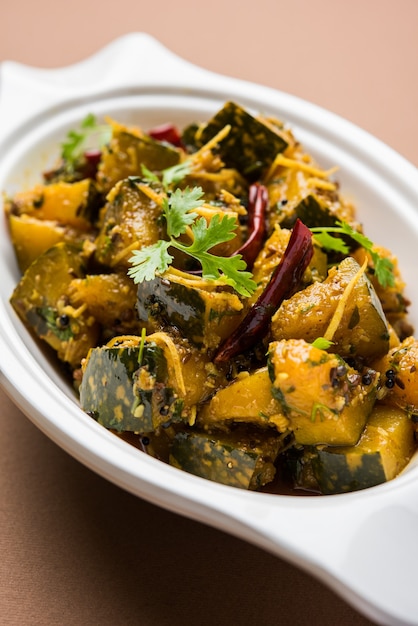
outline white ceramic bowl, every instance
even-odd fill
[[[70,386],[63,380],[13,313],[8,301],[19,275],[3,219],[0,232],[0,382],[15,402],[43,432],[82,463],[121,487],[162,507],[221,529],[285,558],[322,580],[369,618],[384,624],[418,624],[415,575],[418,561],[418,462],[415,458],[401,476],[389,483],[360,492],[329,497],[295,497],[246,492],[200,479],[154,460],[108,432],[80,410]],[[274,115],[291,124],[297,137],[325,168],[338,164],[343,193],[354,198],[367,233],[377,242],[396,252],[412,299],[411,320],[418,329],[418,292],[415,257],[418,246],[418,171],[388,147],[339,117],[291,96],[264,87],[209,73],[181,60],[144,33],[123,36],[83,63],[57,70],[40,70],[8,62],[1,65],[0,134],[0,189],[11,192],[39,181],[39,173],[57,156],[59,141],[89,112],[148,127],[167,121],[183,126],[191,121],[207,119],[231,98],[251,110]]]

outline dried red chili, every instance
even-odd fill
[[[148,135],[154,139],[160,141],[164,141],[169,143],[177,147],[182,147],[182,142],[181,135],[177,127],[171,123],[168,123],[155,127],[148,131]]]
[[[256,302],[250,309],[240,324],[219,348],[214,360],[218,364],[226,362],[238,354],[252,347],[267,334],[271,318],[284,299],[291,296],[299,284],[313,254],[312,235],[310,230],[298,219],[295,224],[287,247],[279,264],[274,271],[268,284]]]
[[[92,149],[85,151],[83,155],[85,160],[85,164],[82,170],[83,175],[87,178],[95,179],[97,174],[98,167],[102,156],[101,150],[97,149]]]
[[[249,234],[246,242],[233,254],[241,254],[250,271],[253,267],[255,260],[262,247],[266,229],[265,221],[269,200],[267,188],[263,185],[258,183],[253,183],[249,188],[248,211],[248,230]]]

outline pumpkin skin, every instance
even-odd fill
[[[163,423],[180,419],[184,401],[179,398],[170,384],[165,356],[161,348],[149,342],[142,348],[138,345],[123,345],[111,347],[94,348],[89,354],[83,367],[84,371],[80,391],[80,401],[83,409],[105,427],[119,432],[128,431],[146,433],[154,432]],[[141,358],[142,365],[138,365]]]
[[[148,337],[116,337],[105,346],[92,348],[83,363],[83,375],[80,387],[80,401],[83,409],[105,427],[119,432],[156,433],[160,428],[181,422],[188,423],[194,421],[196,405],[204,395],[207,381],[206,362],[199,354],[183,345],[174,346],[162,332]],[[176,364],[173,360],[173,349],[181,355]]]
[[[148,425],[144,416],[136,416],[133,409],[135,398],[133,387],[133,376],[138,367],[139,346],[135,346],[107,348],[102,347],[92,349],[83,365],[83,377],[80,389],[80,402],[83,409],[105,427],[117,431],[146,431]]]
[[[234,102],[227,102],[205,126],[199,134],[199,145],[205,144],[229,124],[231,128],[227,136],[221,143],[219,148],[221,157],[227,167],[231,167],[237,169],[243,177],[250,181],[257,180],[260,176],[271,164],[277,154],[283,152],[288,144],[283,134],[273,127],[267,124],[261,119],[254,117]]]
[[[279,452],[284,446],[283,440],[275,436],[258,438],[253,432],[250,436],[236,433],[231,435],[225,434],[194,432],[181,432],[176,435],[171,447],[169,461],[170,465],[196,475],[219,483],[244,489],[254,490],[272,481],[276,472],[274,462]]]
[[[126,272],[130,266],[129,259],[132,254],[132,250],[152,244],[158,241],[162,233],[158,221],[161,214],[161,209],[141,191],[134,181],[127,179],[118,182],[107,197],[107,202],[101,213],[99,224],[99,231],[95,241],[96,248],[95,257],[99,264],[118,270]]]
[[[215,348],[236,328],[241,320],[244,312],[243,304],[237,295],[228,291],[217,291],[208,281],[179,272],[168,271],[163,277],[156,276],[152,281],[145,281],[138,285],[137,309],[139,320],[150,330],[156,330],[160,328],[178,328],[186,338],[198,347]]]

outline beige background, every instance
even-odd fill
[[[0,390],[0,622],[12,626],[89,625],[200,626],[268,626],[275,624],[366,625],[368,621],[316,580],[276,558],[225,534],[166,512],[121,491],[74,461],[37,431]],[[77,62],[120,35],[134,31],[147,31],[180,56],[205,68],[284,90],[332,110],[372,132],[418,166],[418,127],[417,122],[418,0],[259,0],[255,3],[214,0],[205,4],[190,0],[143,2],[139,0],[52,2],[48,0],[16,0],[0,4],[0,61],[10,59],[41,67],[57,67]]]

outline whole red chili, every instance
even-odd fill
[[[266,228],[266,213],[269,202],[268,191],[266,187],[259,183],[254,183],[249,187],[248,210],[248,237],[245,242],[234,254],[241,254],[250,271],[253,267],[255,260],[262,247]]]
[[[177,127],[171,123],[168,123],[155,127],[148,131],[148,135],[154,139],[160,141],[164,141],[169,143],[177,147],[182,147],[182,142],[181,135]]]
[[[97,174],[98,167],[102,156],[101,150],[97,149],[91,149],[84,152],[85,163],[82,169],[82,173],[85,178],[90,178],[95,179]]]
[[[218,364],[226,362],[238,354],[252,347],[267,334],[271,318],[284,299],[291,296],[299,284],[313,254],[312,235],[310,230],[298,218],[292,231],[290,239],[281,261],[274,271],[268,284],[255,303],[250,309],[240,324],[219,348],[214,360]]]

